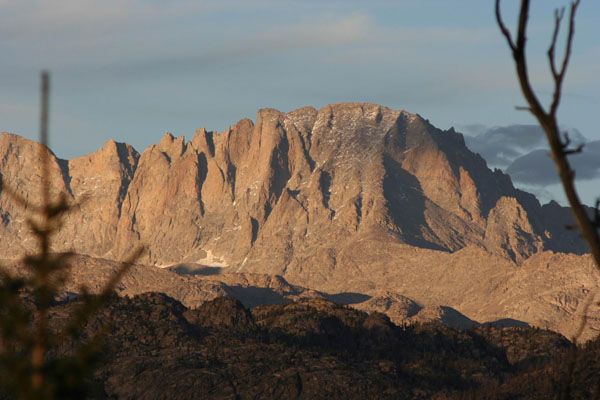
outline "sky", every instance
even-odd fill
[[[308,104],[318,107],[347,100],[372,102],[420,114],[441,129],[503,126],[535,123],[532,117],[514,106],[523,105],[509,52],[495,24],[492,0],[102,0],[0,0],[0,130],[35,138],[38,130],[39,70],[46,69],[52,73],[50,145],[59,157],[70,158],[94,151],[110,138],[129,143],[140,150],[157,141],[167,131],[190,138],[197,127],[221,132],[245,116],[254,119],[257,109],[271,106],[285,112]],[[582,0],[577,20],[575,43],[559,116],[561,126],[576,129],[590,140],[600,139],[595,116],[600,106],[600,1]],[[568,3],[563,0],[533,0],[529,38],[529,55],[532,80],[541,97],[546,101],[552,90],[545,54],[551,33],[554,8]],[[503,8],[508,25],[514,27],[518,0],[503,0]]]

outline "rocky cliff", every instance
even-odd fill
[[[317,274],[335,267],[340,248],[372,238],[450,253],[471,245],[519,262],[542,250],[583,252],[582,244],[555,219],[566,219],[563,211],[540,206],[534,197],[514,189],[508,176],[488,169],[482,158],[466,149],[462,135],[452,129],[442,132],[420,116],[371,104],[344,103],[326,106],[320,110],[308,107],[285,113],[270,109],[259,110],[255,124],[246,118],[221,134],[199,129],[190,141],[167,134],[158,143],[138,154],[131,146],[109,141],[97,152],[67,161],[50,156],[54,192],[66,192],[78,209],[68,218],[54,246],[58,250],[71,249],[78,253],[121,260],[138,242],[149,247],[145,262],[158,265],[192,262],[279,273],[319,265]],[[8,185],[23,196],[36,202],[40,177],[38,144],[14,135],[2,134],[0,141],[0,171],[3,185]],[[2,253],[10,256],[28,248],[24,210],[19,210],[2,189],[0,196]]]
[[[514,188],[509,177],[498,170],[490,170],[483,159],[466,148],[463,136],[452,129],[443,132],[418,115],[371,104],[343,103],[316,109],[307,107],[285,113],[270,109],[260,109],[254,122],[245,118],[221,134],[199,129],[190,141],[167,134],[140,154],[129,145],[109,141],[95,153],[65,161],[50,153],[52,194],[65,193],[74,207],[52,244],[54,251],[68,250],[98,258],[121,260],[137,245],[143,244],[148,250],[141,261],[145,265],[214,268],[222,282],[231,273],[282,275],[289,283],[330,293],[361,293],[375,298],[386,290],[395,296],[406,295],[431,312],[443,315],[440,305],[453,307],[479,321],[508,317],[517,318],[543,326],[570,326],[584,314],[585,299],[597,292],[599,278],[588,257],[556,253],[584,253],[585,247],[576,232],[565,229],[570,220],[569,210],[554,203],[541,206],[534,196]],[[26,222],[30,210],[24,210],[8,195],[7,186],[33,203],[39,202],[40,162],[40,145],[16,135],[0,134],[0,258],[13,259],[32,249],[34,243]],[[213,287],[190,297],[199,301],[211,298]],[[391,313],[403,315],[401,300]],[[379,309],[384,306],[375,302],[364,309]]]

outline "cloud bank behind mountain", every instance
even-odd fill
[[[554,165],[550,157],[549,150],[544,134],[540,127],[536,125],[514,125],[489,128],[482,125],[467,125],[459,128],[466,133],[465,140],[471,150],[480,154],[487,162],[490,167],[499,168],[509,174],[517,187],[535,193],[542,202],[553,200],[565,203],[562,187]],[[582,153],[569,156],[576,173],[576,182],[582,198],[587,204],[593,204],[596,197],[600,196],[600,141],[590,141],[576,129],[567,129],[573,147],[583,143],[584,148]]]

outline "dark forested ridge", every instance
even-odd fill
[[[185,399],[194,398],[239,399],[285,398],[326,399],[336,398],[355,399],[376,398],[405,399],[529,399],[552,398],[562,389],[573,346],[562,336],[553,332],[530,328],[502,328],[482,326],[472,330],[458,331],[437,323],[404,327],[395,326],[384,314],[366,313],[320,299],[305,300],[285,305],[267,305],[248,310],[233,298],[220,297],[192,311],[166,295],[153,293],[127,298],[115,297],[111,304],[87,324],[85,336],[104,328],[106,334],[106,355],[95,375],[93,396],[100,398],[156,398]],[[592,377],[598,368],[599,341],[592,341],[577,357],[577,363],[571,384],[576,398],[589,398],[594,387]],[[77,303],[76,299],[55,306],[52,313],[53,322],[59,324]],[[69,353],[69,344],[57,351]]]

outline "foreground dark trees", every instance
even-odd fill
[[[0,187],[11,196],[13,200],[28,212],[28,223],[37,244],[36,253],[25,255],[22,260],[23,270],[18,274],[13,274],[0,266],[0,385],[3,391],[12,398],[33,399],[84,398],[88,392],[89,380],[99,359],[102,347],[102,330],[83,338],[82,331],[87,321],[106,305],[115,287],[132,264],[139,257],[141,250],[135,251],[129,260],[123,264],[96,296],[87,296],[87,287],[80,288],[83,294],[77,307],[58,324],[52,325],[51,310],[64,294],[63,287],[69,275],[71,253],[52,253],[52,239],[61,226],[61,222],[65,213],[72,212],[75,205],[69,204],[65,193],[52,196],[52,184],[49,167],[48,130],[49,74],[42,73],[39,159],[41,166],[41,204],[35,204],[19,195],[14,189],[0,183]],[[56,351],[68,341],[71,351],[64,354]]]
[[[393,325],[385,315],[366,313],[320,299],[305,300],[285,305],[262,306],[249,310],[232,298],[220,297],[192,311],[164,294],[149,293],[131,298],[115,298],[89,320],[82,332],[83,338],[93,334],[99,329],[106,329],[106,351],[89,383],[97,390],[90,393],[93,398],[252,399],[553,399],[564,385],[564,361],[573,345],[558,333],[526,327],[506,328],[482,326],[466,331],[458,331],[437,323],[404,327]],[[573,377],[575,398],[589,399],[593,385],[586,368],[597,368],[597,349],[592,348],[583,352]],[[50,308],[51,322],[57,324],[79,306],[80,299],[73,299]],[[60,354],[68,355],[72,349],[69,341],[56,348]]]

